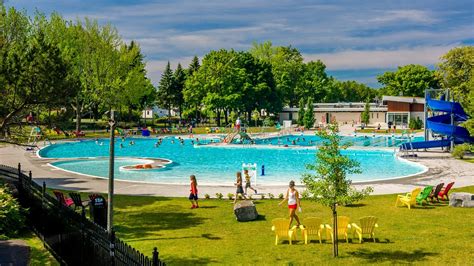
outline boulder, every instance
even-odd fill
[[[256,209],[256,207],[252,201],[246,200],[245,201],[241,201],[237,202],[234,206],[234,213],[238,221],[251,221],[257,219],[258,215],[258,213]]]
[[[462,192],[457,192],[449,195],[449,206],[458,207],[474,207],[474,194]]]

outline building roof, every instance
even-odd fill
[[[382,98],[382,102],[391,101],[397,102],[414,103],[425,104],[425,99],[420,97],[402,96],[383,96]]]

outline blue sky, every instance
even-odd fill
[[[441,56],[455,46],[474,45],[474,0],[444,1],[392,0],[348,1],[298,1],[254,0],[232,1],[217,0],[209,1],[192,0],[164,1],[140,0],[136,1],[86,0],[8,0],[6,5],[27,10],[30,15],[37,9],[47,14],[56,11],[69,19],[95,18],[102,23],[113,23],[125,41],[136,40],[140,44],[147,61],[148,75],[156,85],[168,59],[175,68],[178,62],[186,67],[194,55],[201,57],[211,50],[223,48],[241,50],[246,50],[255,42],[272,41],[274,45],[292,45],[301,51],[306,61],[321,59],[326,65],[330,74],[341,80],[356,80],[374,87],[380,87],[376,80],[377,75],[400,66],[413,63],[420,64],[433,68]]]

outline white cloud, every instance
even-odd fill
[[[382,23],[403,22],[413,22],[425,24],[429,24],[434,23],[439,20],[436,18],[429,12],[421,10],[392,10],[390,11],[380,11],[376,12],[383,15],[381,15],[368,20],[370,22],[384,24]]]
[[[392,50],[377,50],[371,51],[349,50],[332,53],[310,54],[303,54],[305,61],[314,61],[319,59],[325,63],[328,69],[333,70],[366,69],[396,68],[396,67],[410,64],[431,65],[436,64],[441,56],[457,45],[438,46],[429,46]]]

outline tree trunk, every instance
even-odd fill
[[[169,127],[171,128],[172,127],[171,122],[171,107],[169,104],[168,109],[168,117]]]
[[[0,135],[1,137],[5,137],[9,135],[9,134],[6,133],[9,131],[8,126],[11,119],[23,109],[26,105],[26,103],[24,103],[17,108],[6,115],[0,125]]]
[[[248,111],[247,114],[247,119],[249,128],[250,127],[251,119],[252,121],[251,116],[251,111]]]
[[[220,127],[220,120],[221,114],[219,109],[217,109],[216,114],[217,126]]]
[[[225,111],[224,109],[225,120],[225,124],[228,125],[229,124],[228,119],[228,114],[229,112],[227,108]]]
[[[338,233],[337,235],[338,230],[337,225],[337,215],[336,206],[334,206],[333,209],[333,234],[334,238],[333,243],[333,256],[336,257],[338,256]]]
[[[81,125],[82,107],[78,97],[76,97],[76,128],[76,132],[80,132],[81,130]]]

